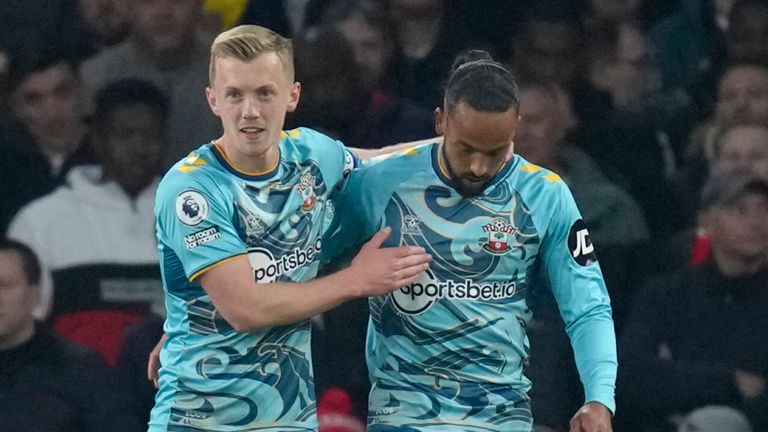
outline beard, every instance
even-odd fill
[[[445,150],[443,146],[443,159],[447,171],[455,185],[455,189],[463,196],[468,198],[477,196],[482,193],[493,178],[493,176],[488,176],[478,177],[471,174],[460,174],[455,171],[454,170],[445,154]]]

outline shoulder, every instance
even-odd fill
[[[436,144],[431,140],[424,140],[426,141],[416,143],[413,147],[401,150],[388,154],[375,157],[365,161],[361,169],[366,171],[375,172],[414,172],[427,170],[432,162],[433,154],[436,148]]]
[[[87,183],[96,184],[101,177],[101,169],[93,165],[81,165],[73,168],[67,176],[67,181],[57,187],[49,193],[32,201],[23,207],[17,214],[16,218],[23,219],[28,217],[37,220],[41,220],[51,215],[61,216],[61,212],[67,209],[73,209],[78,207],[77,201],[83,198],[87,193],[88,188]]]
[[[155,200],[156,214],[159,221],[163,219],[164,215],[177,214],[186,206],[198,206],[201,215],[206,215],[212,204],[223,203],[231,198],[231,193],[226,185],[230,182],[230,174],[221,168],[208,144],[194,151],[174,165],[163,177],[158,186]]]
[[[529,162],[520,156],[516,154],[510,162],[514,164],[511,172],[506,179],[512,189],[518,191],[526,202],[550,201],[562,199],[563,195],[570,194],[569,188],[559,174],[535,164]]]
[[[219,174],[218,164],[211,148],[211,144],[205,144],[175,163],[166,173],[160,182],[158,193],[159,195],[168,191],[178,191],[178,189],[190,186],[204,187],[214,183],[213,178]]]
[[[313,129],[302,127],[284,131],[281,134],[281,146],[287,157],[292,158],[309,158],[313,159],[325,155],[330,151],[341,152],[345,147],[341,142],[331,137]]]

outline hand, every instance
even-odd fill
[[[611,419],[611,414],[607,407],[600,403],[596,402],[589,402],[582,406],[573,417],[570,422],[569,432],[612,432]]]
[[[420,247],[409,246],[386,248],[381,247],[384,242],[391,234],[391,228],[387,227],[375,234],[361,249],[347,270],[350,274],[352,281],[356,281],[356,297],[370,297],[383,295],[414,282],[420,277],[421,273],[428,269],[431,256]]]
[[[161,366],[160,359],[160,352],[164,343],[167,338],[167,334],[164,333],[149,355],[147,369],[147,376],[149,380],[153,382],[155,389],[159,387],[158,381],[159,377],[159,370]]]
[[[751,399],[761,396],[765,390],[766,383],[764,378],[756,374],[741,370],[735,370],[735,381],[739,392],[744,399]]]

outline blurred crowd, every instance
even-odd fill
[[[287,117],[288,127],[310,126],[355,147],[372,148],[435,136],[434,115],[451,62],[458,53],[469,48],[487,49],[513,69],[520,87],[522,121],[514,141],[516,154],[560,174],[570,187],[591,234],[612,299],[620,359],[615,428],[620,431],[768,431],[768,57],[768,0],[122,0],[0,0],[0,155],[0,228],[8,237],[0,246],[0,422],[16,430],[144,430],[155,390],[146,377],[146,357],[162,333],[163,297],[154,230],[154,193],[163,171],[190,151],[222,134],[205,100],[210,42],[217,33],[240,23],[264,25],[294,40],[297,80],[303,84],[299,108]],[[354,431],[363,429],[368,384],[363,353],[368,304],[354,301],[316,318],[313,342],[321,431]],[[533,415],[540,430],[567,431],[568,418],[583,402],[583,393],[554,300],[544,279],[528,298],[535,315],[530,327]],[[29,285],[40,285],[34,296],[13,294]],[[39,270],[30,265],[29,254],[39,258]],[[54,389],[38,384],[54,376]]]

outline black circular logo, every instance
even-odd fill
[[[581,219],[575,221],[570,230],[568,238],[568,249],[571,256],[579,265],[586,266],[597,261],[597,260],[594,250],[594,246],[591,241],[589,233],[583,220]]]

